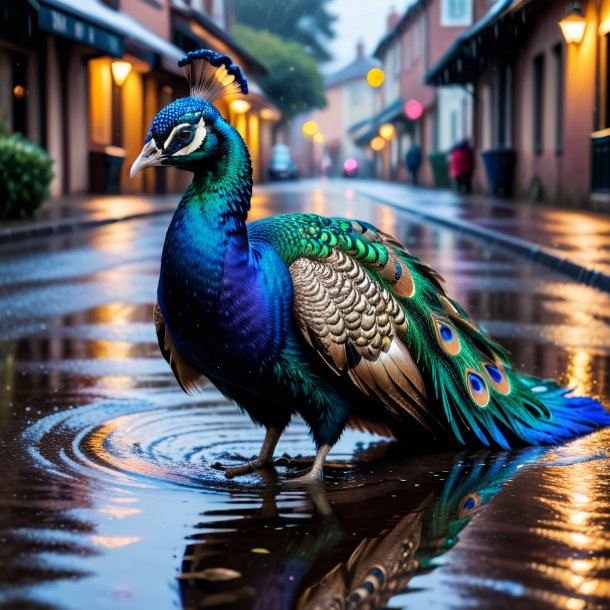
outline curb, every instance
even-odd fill
[[[32,239],[68,234],[81,230],[90,229],[125,221],[138,220],[151,217],[164,215],[173,212],[174,208],[160,209],[117,217],[112,217],[93,219],[86,217],[80,220],[76,218],[72,219],[64,219],[57,221],[49,221],[18,227],[8,227],[0,228],[0,244],[16,243]]]
[[[405,203],[398,203],[386,197],[373,193],[354,185],[354,191],[371,199],[407,213],[421,219],[450,229],[493,245],[501,247],[528,258],[533,262],[539,263],[571,278],[576,281],[606,292],[610,292],[610,275],[580,264],[562,256],[561,252],[541,245],[466,221],[458,219],[442,217],[432,213],[428,213]]]

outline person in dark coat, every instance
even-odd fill
[[[450,174],[456,183],[458,191],[467,194],[471,194],[472,184],[472,176],[474,168],[474,154],[467,138],[454,145],[450,152]]]
[[[407,151],[405,160],[410,182],[414,185],[418,185],[418,174],[422,161],[422,156],[421,147],[413,144]]]

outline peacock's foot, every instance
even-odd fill
[[[224,469],[225,477],[231,479],[238,476],[242,476],[256,471],[271,467],[271,464],[269,460],[256,459],[241,466],[227,467]]]
[[[312,468],[304,474],[293,478],[285,479],[284,484],[288,486],[309,486],[321,483],[323,478],[322,471],[321,469],[319,470]]]

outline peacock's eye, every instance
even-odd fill
[[[191,137],[192,133],[192,128],[188,127],[187,128],[183,128],[177,132],[177,136],[179,140],[185,141],[189,139]]]

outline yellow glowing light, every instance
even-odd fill
[[[394,125],[390,123],[382,124],[379,130],[379,134],[384,140],[389,141],[393,140],[396,134],[396,131]]]
[[[278,114],[278,113],[271,109],[267,108],[263,108],[260,112],[261,119],[273,121],[278,121],[280,118]]]
[[[367,81],[370,86],[374,88],[378,88],[383,84],[385,77],[384,71],[379,68],[372,68],[367,74]]]
[[[559,23],[562,33],[567,44],[577,43],[578,44],[582,41],[586,25],[586,20],[580,9],[576,8],[572,8],[566,16]]]
[[[313,136],[318,130],[318,126],[316,122],[312,121],[308,121],[303,125],[302,130],[304,135],[309,136]]]
[[[231,102],[231,110],[237,114],[243,114],[247,112],[251,108],[251,104],[245,100],[241,99],[236,99]]]
[[[26,90],[24,86],[22,85],[16,85],[13,89],[13,94],[15,98],[20,99],[24,98],[26,95]]]
[[[371,139],[370,146],[372,150],[377,152],[382,150],[385,146],[386,142],[383,137],[379,136],[375,136],[372,140]]]
[[[132,69],[132,65],[130,62],[123,60],[112,61],[111,68],[114,82],[117,87],[121,87],[124,83],[129,75]]]
[[[318,132],[314,134],[313,137],[314,142],[319,143],[323,143],[325,138],[324,137],[322,133]]]

